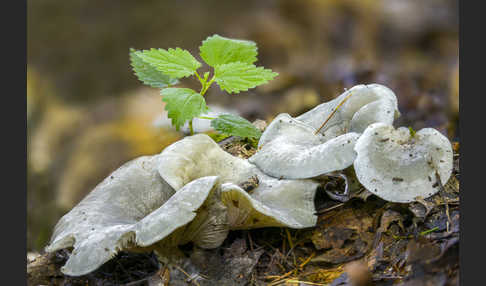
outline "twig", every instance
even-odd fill
[[[254,250],[253,247],[253,243],[250,232],[248,230],[247,235],[249,240],[250,248],[250,249],[253,254]]]
[[[334,209],[338,208],[344,205],[344,203],[341,203],[337,204],[333,206],[326,209],[320,210],[314,213],[316,215],[322,214]]]
[[[436,169],[435,174],[437,182],[439,185],[439,194],[441,198],[441,199],[444,203],[446,208],[445,212],[448,219],[447,230],[448,233],[449,231],[449,225],[453,224],[452,223],[452,221],[450,217],[449,209],[449,205],[446,199],[445,197],[444,199],[444,195],[442,192],[446,193],[445,192],[445,189],[443,185],[439,174],[437,170]]]
[[[271,282],[272,285],[276,285],[274,284],[272,284],[283,279],[289,276],[297,270],[295,269],[294,269],[290,271],[280,276],[279,276]]]
[[[434,227],[434,228],[427,230],[424,231],[419,233],[419,236],[423,236],[433,232],[439,230],[439,227]],[[415,237],[413,235],[403,236],[397,236],[392,234],[393,238],[396,239],[406,239]]]
[[[288,229],[289,228],[285,228],[285,229],[289,243],[290,249],[293,249],[294,247],[294,246],[291,235]],[[294,265],[295,267],[297,264],[297,263],[295,255],[292,253]]]
[[[423,236],[435,231],[436,231],[440,228],[439,227],[435,227],[433,228],[419,233],[419,235]]]
[[[331,118],[335,113],[342,105],[343,104],[347,101],[352,94],[353,93],[349,93],[338,105],[332,112],[324,122],[317,130],[314,134],[317,135],[319,132]]]
[[[191,280],[189,281],[195,284],[195,285],[200,286],[200,284],[195,280],[193,280],[191,275],[190,275],[186,272],[180,267],[177,265],[172,265],[175,267],[184,274]]]
[[[149,277],[145,278],[144,278],[140,280],[135,280],[137,281],[130,282],[126,284],[123,284],[126,286],[130,286],[143,285],[145,285],[140,283],[150,280],[149,279],[151,278]]]
[[[296,283],[300,285],[300,283],[306,284],[309,285],[314,285],[327,286],[331,284],[328,284],[317,283],[306,281],[302,281],[294,279],[290,279],[292,278],[285,280],[286,283]]]
[[[299,269],[303,269],[304,266],[311,261],[311,260],[315,255],[317,253],[313,252],[304,262],[299,265]]]
[[[285,229],[287,236],[287,237],[289,244],[290,248],[293,248],[294,246],[291,236],[291,235],[288,229],[286,227]]]

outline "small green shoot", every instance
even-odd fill
[[[238,116],[226,114],[213,118],[201,116],[209,111],[203,96],[215,81],[222,90],[236,94],[266,83],[275,78],[278,74],[269,69],[255,66],[254,63],[257,59],[257,44],[251,41],[232,39],[217,35],[213,35],[204,40],[199,48],[201,57],[213,70],[213,77],[210,72],[205,72],[201,78],[197,70],[203,65],[186,50],[179,48],[165,50],[161,49],[140,50],[130,49],[130,55],[131,65],[135,74],[144,84],[157,88],[161,88],[161,94],[166,104],[165,108],[173,126],[178,130],[188,121],[191,134],[194,134],[192,123],[194,118],[212,119],[211,126],[223,134],[258,140],[261,135],[260,131],[247,120]],[[186,88],[170,87],[178,83],[178,79],[190,76],[195,78],[202,84],[199,92]]]
[[[416,131],[410,126],[409,125],[409,130],[411,138],[414,138],[416,134]]]

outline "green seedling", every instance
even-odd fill
[[[143,83],[152,87],[161,89],[162,100],[166,103],[165,108],[173,126],[178,130],[187,122],[192,136],[194,132],[192,124],[194,118],[210,119],[212,128],[224,134],[256,139],[261,136],[261,132],[247,120],[235,115],[226,114],[213,118],[201,116],[209,111],[203,96],[215,81],[223,91],[236,94],[266,83],[279,75],[268,68],[258,67],[253,64],[257,59],[257,44],[251,41],[231,39],[217,35],[213,35],[204,40],[199,48],[201,58],[212,68],[212,72],[206,72],[201,76],[197,70],[203,65],[187,51],[179,48],[165,50],[161,49],[140,50],[130,49],[131,65],[135,74]],[[195,77],[201,84],[200,92],[187,88],[171,87],[179,83],[179,79],[191,76]]]
[[[411,138],[414,138],[416,134],[416,132],[411,126],[407,127],[409,128],[409,130]]]

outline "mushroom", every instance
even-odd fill
[[[396,96],[391,90],[384,86],[377,84],[358,85],[345,92],[335,99],[319,105],[313,109],[295,118],[285,113],[279,115],[275,118],[262,135],[259,142],[259,151],[248,160],[256,165],[264,172],[272,176],[293,179],[310,178],[344,169],[351,166],[357,154],[353,151],[356,140],[369,124],[376,122],[383,122],[391,125],[394,119],[399,116]]]
[[[208,136],[204,134],[186,137],[166,148],[161,154],[161,162],[159,166],[159,171],[164,180],[176,190],[190,181],[200,177],[218,175],[218,184],[221,184],[221,199],[227,208],[229,228],[234,229],[249,228],[269,226],[287,226],[293,228],[302,228],[314,226],[317,220],[315,213],[314,198],[318,183],[309,179],[292,180],[275,178],[267,175],[245,159],[232,156],[224,151]],[[268,217],[260,222],[241,218],[245,212],[259,212]],[[258,178],[258,181],[248,193],[242,187],[250,178]]]
[[[291,183],[282,180],[280,181],[273,181],[272,184],[282,185],[282,187],[272,186],[266,187],[274,187],[275,191],[261,191],[266,189],[260,188],[250,194],[239,186],[231,183],[226,183],[221,186],[221,198],[223,202],[227,207],[228,218],[228,222],[231,229],[246,229],[266,227],[288,227],[298,229],[315,226],[317,220],[317,216],[309,210],[314,210],[314,197],[317,183],[310,189],[307,182],[297,180]],[[268,181],[264,181],[263,184],[268,184]]]
[[[231,155],[223,150],[206,134],[196,134],[198,135],[188,136],[172,144],[164,149],[160,155],[160,163],[158,169],[160,175],[170,186],[176,190],[180,189],[189,182],[200,177],[217,175],[219,178],[219,183],[230,182],[237,184],[242,183],[253,175],[255,167],[246,160]]]
[[[75,247],[66,264],[60,270],[65,274],[75,276],[83,275],[93,271],[116,255],[118,251],[140,247],[144,248],[161,243],[170,245],[183,243],[188,240],[201,241],[201,222],[198,226],[189,224],[196,216],[196,212],[207,199],[217,180],[216,176],[200,178],[186,185],[176,193],[170,186],[163,181],[157,171],[159,156],[143,156],[125,164],[115,171],[103,181],[75,207],[60,219],[56,226],[49,245],[44,249],[48,252],[53,252],[63,248]]]
[[[201,134],[186,137],[170,145],[157,155],[140,157],[125,164],[110,175],[58,222],[46,251],[51,252],[64,248],[74,248],[65,266],[61,269],[64,274],[78,276],[91,272],[113,257],[121,250],[139,251],[156,250],[160,260],[169,262],[181,257],[177,246],[190,242],[201,248],[214,248],[220,246],[231,229],[244,229],[276,226],[280,227],[303,228],[316,226],[314,199],[321,175],[341,177],[347,183],[344,194],[330,194],[343,202],[362,189],[354,178],[353,167],[358,181],[371,192],[387,200],[395,202],[412,202],[418,197],[425,198],[434,194],[452,175],[452,148],[449,140],[435,129],[425,128],[413,134],[406,128],[394,129],[391,125],[398,114],[396,95],[389,89],[377,84],[355,86],[330,102],[324,103],[296,118],[284,113],[277,116],[261,136],[257,153],[248,159],[238,158],[227,153],[207,135]]]
[[[361,184],[371,192],[384,199],[393,202],[410,202],[415,201],[417,197],[427,198],[439,191],[441,183],[445,184],[451,175],[453,164],[453,154],[450,141],[437,130],[430,128],[424,128],[412,135],[409,129],[402,127],[395,130],[393,126],[382,123],[375,123],[368,127],[356,143],[355,148],[357,155],[354,165],[357,177]]]
[[[262,135],[259,142],[259,150],[249,160],[265,173],[278,178],[297,179],[310,178],[335,171],[344,169],[352,165],[356,155],[354,151],[354,145],[360,134],[353,132],[347,133],[328,140],[314,128],[296,119],[285,113],[277,116],[270,124]]]
[[[361,133],[371,124],[377,122],[382,122],[390,125],[400,114],[398,110],[397,98],[392,90],[380,84],[371,84],[365,85],[361,84],[355,86],[341,94],[340,96],[328,102],[322,103],[311,110],[295,118],[296,119],[317,129],[327,140],[349,132],[354,132]],[[325,120],[327,122],[323,128],[322,125]]]
[[[110,175],[68,213],[62,217],[56,226],[50,243],[46,248],[47,253],[61,249],[75,247],[65,266],[61,269],[64,274],[75,276],[83,275],[94,270],[113,257],[121,250],[128,250],[132,251],[155,250],[162,261],[177,259],[177,246],[191,241],[200,248],[216,248],[225,240],[229,229],[270,226],[284,226],[299,228],[314,226],[317,220],[313,199],[319,183],[309,180],[281,180],[268,176],[246,160],[232,156],[224,151],[207,135],[201,134],[185,138],[169,146],[160,155],[140,157],[125,164]],[[237,221],[227,219],[241,216],[242,212],[260,212],[269,219],[264,223],[257,223],[253,220]],[[259,178],[249,195],[241,186],[251,177]],[[244,201],[248,202],[246,206],[235,207],[234,201]]]

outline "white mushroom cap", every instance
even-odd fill
[[[228,216],[228,221],[231,229],[247,229],[265,227],[288,227],[297,229],[315,226],[318,217],[315,215],[314,196],[318,185],[316,182],[313,187],[309,187],[310,182],[302,180],[274,180],[270,182],[267,180],[263,180],[258,188],[253,191],[251,195],[237,185],[230,183],[221,185],[222,193],[221,199],[227,208]]]
[[[162,180],[157,170],[159,156],[144,156],[131,161],[125,164],[110,175],[57,223],[50,245],[45,248],[46,252],[53,252],[62,248],[75,247],[65,266],[60,270],[65,274],[75,276],[83,275],[95,270],[104,263],[112,258],[120,250],[138,246],[144,247],[159,242],[178,229],[192,221],[196,215],[195,211],[203,204],[217,181],[217,177],[205,177],[190,183],[175,194],[173,189]]]
[[[204,134],[186,137],[166,148],[161,154],[161,162],[159,169],[161,176],[172,186],[177,190],[182,185],[201,176],[218,175],[218,183],[222,185],[221,197],[227,208],[229,228],[244,228],[270,226],[286,226],[294,228],[300,228],[314,226],[317,219],[315,214],[314,198],[318,183],[308,179],[292,180],[280,179],[269,176],[244,159],[232,156],[224,151],[208,136]],[[257,212],[261,212],[271,218],[260,223],[254,223],[250,220],[231,219],[235,217],[240,217],[241,213],[249,211],[246,205],[251,205],[255,207]],[[253,176],[257,176],[259,183],[250,195],[236,185],[242,184]],[[235,207],[231,202],[235,196],[237,201],[242,200],[242,208]],[[257,206],[265,206],[265,212],[261,211]],[[243,201],[247,202],[245,206]]]
[[[50,244],[46,250],[50,252],[66,247],[72,246],[75,240],[77,241],[94,231],[116,224],[129,224],[137,221],[158,208],[170,198],[175,192],[168,184],[163,181],[157,171],[158,156],[142,156],[126,163],[112,173],[99,184],[76,206],[69,212],[61,218],[55,227]]]
[[[196,212],[207,199],[217,180],[217,176],[208,176],[193,181],[187,184],[159,208],[145,217],[135,225],[136,244],[140,246],[148,246],[163,239],[177,229],[193,221],[196,216]]]
[[[197,245],[204,248],[214,248],[222,243],[231,227],[227,218],[239,210],[232,208],[230,212],[221,200],[222,194],[218,182],[231,182],[240,183],[257,174],[260,182],[248,199],[254,204],[263,206],[267,215],[277,217],[274,223],[268,223],[264,226],[286,226],[300,228],[316,225],[316,218],[313,200],[318,184],[311,180],[280,180],[268,176],[246,160],[232,156],[223,151],[209,136],[200,134],[186,138],[174,144],[160,155],[140,157],[125,164],[110,175],[57,223],[50,245],[45,248],[48,253],[64,248],[75,247],[65,266],[60,270],[65,274],[75,276],[83,275],[93,271],[110,259],[120,250],[136,247],[162,246],[169,248],[192,241]],[[159,171],[176,187],[177,192],[160,176]],[[220,178],[206,174],[222,174]],[[231,184],[235,189],[242,191],[238,186]]]
[[[316,135],[316,129],[299,121],[284,113],[279,115],[272,121],[263,134],[259,142],[259,150],[249,160],[265,173],[278,178],[284,178],[295,179],[310,178],[338,170],[344,169],[352,165],[356,155],[354,149],[354,145],[360,134],[356,133],[347,133],[328,140],[318,132]]]
[[[171,186],[177,190],[189,182],[200,177],[218,175],[220,183],[231,182],[238,184],[246,180],[252,176],[254,167],[246,160],[231,155],[223,150],[206,134],[196,134],[198,135],[188,136],[172,144],[164,149],[160,155],[160,163],[158,168],[160,176]]]
[[[391,89],[379,84],[371,84],[365,85],[361,84],[353,87],[343,93],[338,97],[328,102],[322,103],[311,110],[295,118],[317,129],[322,125],[322,124],[343,101],[345,101],[332,116],[325,126],[319,131],[328,140],[342,134],[349,132],[353,132],[362,133],[368,125],[377,122],[392,124],[394,119],[400,115],[398,109],[397,98]]]
[[[437,130],[430,128],[425,128],[417,132],[412,139],[409,129],[402,127],[395,130],[392,126],[381,123],[376,123],[369,126],[358,140],[355,146],[357,157],[354,166],[358,180],[371,192],[386,200],[394,202],[412,202],[417,197],[427,198],[439,191],[439,184],[436,178],[436,170],[439,175],[442,184],[446,183],[451,174],[453,165],[453,154],[450,141]]]

